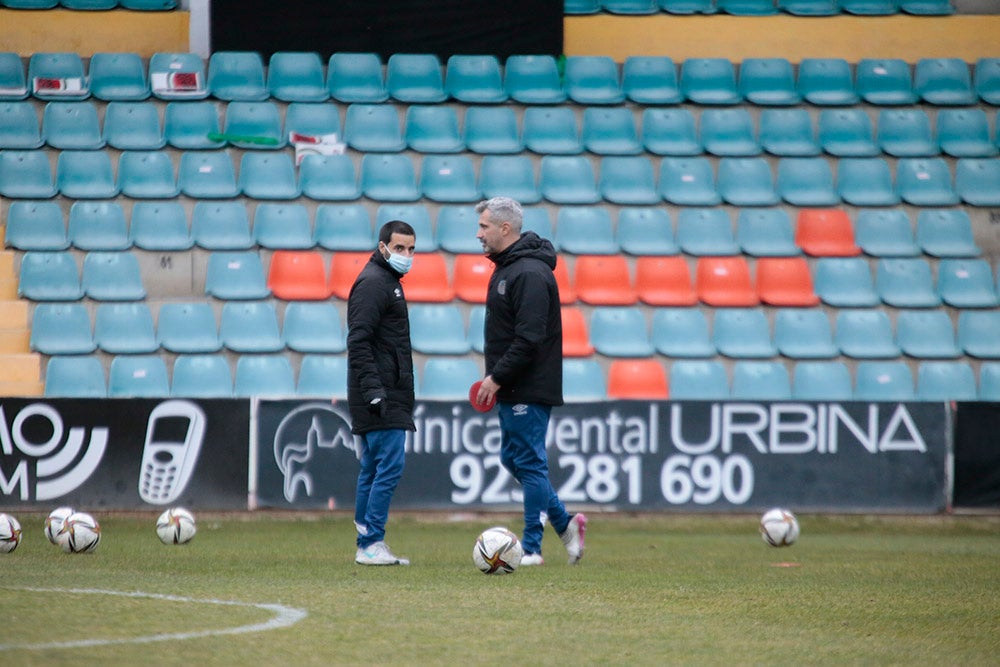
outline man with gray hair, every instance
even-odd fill
[[[522,232],[523,212],[520,203],[508,197],[495,197],[477,204],[476,211],[479,215],[477,237],[495,268],[488,287],[484,333],[485,375],[476,398],[480,404],[498,403],[501,432],[501,462],[522,486],[524,499],[523,565],[543,565],[541,546],[545,523],[550,522],[566,547],[570,564],[578,563],[583,553],[587,517],[581,513],[570,515],[552,486],[549,476],[545,439],[552,407],[562,405],[562,342],[561,309],[558,287],[553,273],[557,258],[553,245],[532,231]]]

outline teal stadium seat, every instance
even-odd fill
[[[744,58],[740,64],[739,71],[739,94],[748,102],[763,106],[790,106],[798,104],[802,99],[796,88],[795,75],[791,64],[786,58],[775,57],[773,58]],[[773,14],[773,3],[764,1],[761,6],[770,6]]]
[[[259,246],[270,249],[310,249],[315,245],[309,213],[305,206],[297,204],[261,203],[255,209],[253,224],[254,241]]]
[[[899,158],[896,167],[896,187],[903,201],[914,206],[922,207],[951,206],[960,203],[960,198],[953,187],[951,170],[942,158]]]
[[[118,170],[118,183],[121,194],[134,199],[171,199],[177,197],[181,191],[176,182],[174,166],[169,153],[161,151],[125,151],[120,156]]]
[[[386,85],[390,96],[397,101],[405,103],[437,103],[447,100],[440,61],[436,55],[425,53],[416,54],[410,53],[393,53],[387,61],[386,76]]]
[[[801,361],[796,363],[793,370],[792,385],[792,397],[796,400],[825,401],[849,401],[854,397],[850,372],[845,364],[839,361]]]
[[[525,109],[523,119],[523,139],[525,147],[534,153],[545,154],[573,155],[583,152],[583,146],[575,115],[572,109],[568,106],[544,107],[535,106]]]
[[[167,369],[163,356],[155,355],[126,355],[116,356],[111,360],[108,382],[108,396],[112,398],[160,398],[169,396],[170,392]]]
[[[982,252],[974,238],[971,219],[967,212],[960,208],[935,210],[922,210],[917,213],[916,240],[922,252],[935,257],[944,258],[979,257]]]
[[[67,251],[50,252],[46,251],[28,251],[22,256],[18,284],[18,296],[33,301],[74,301],[82,298],[84,294],[81,284],[79,269],[72,254]]]
[[[993,158],[960,158],[957,163],[955,177],[955,191],[967,205],[981,207],[993,207],[1000,206],[1000,160]]]
[[[603,369],[595,359],[563,359],[563,398],[568,403],[594,402],[606,400],[607,396],[606,380]]]
[[[250,248],[253,244],[249,218],[246,208],[241,202],[235,201],[219,202],[199,201],[194,204],[191,220],[191,235],[195,244],[207,250],[242,250]]]
[[[842,200],[854,206],[865,207],[892,206],[900,203],[900,197],[896,190],[890,166],[884,158],[841,158],[837,164],[837,192]]]
[[[772,206],[778,204],[780,200],[775,190],[774,180],[768,162],[761,157],[722,157],[719,163],[718,174],[718,190],[724,202],[737,206]]]
[[[603,199],[618,205],[646,205],[659,203],[660,199],[656,185],[652,162],[644,156],[634,156],[626,157],[612,156],[603,158],[600,165],[599,188]]]
[[[233,386],[232,371],[225,356],[216,354],[183,354],[177,356],[174,362],[171,385],[171,396],[187,398],[231,398],[233,394]]]
[[[825,158],[817,157],[813,158],[780,158],[778,166],[776,183],[778,193],[782,200],[794,206],[805,207],[819,207],[834,206],[840,202],[840,198],[835,188],[833,174],[830,165]]]
[[[141,276],[140,267],[136,255],[127,251],[119,252],[107,252],[96,251],[87,253],[83,262],[81,285],[87,297],[100,301],[137,301],[146,298],[146,293]]]
[[[86,306],[81,303],[40,303],[35,306],[31,320],[30,349],[48,355],[67,355],[88,354],[96,350],[90,316]]]
[[[890,15],[898,13],[897,0],[839,0],[841,9],[844,12],[865,16],[873,16]]]
[[[663,11],[673,14],[686,15],[698,13],[705,14],[713,14],[717,11],[715,5],[714,0],[659,0],[659,5]]]
[[[976,61],[973,83],[976,92],[982,101],[995,106],[1000,105],[1000,58],[981,58]],[[0,65],[0,72],[4,67]]]
[[[271,97],[287,102],[304,102],[313,103],[327,101],[330,95],[323,69],[323,63],[317,53],[307,52],[277,51],[270,56],[267,74],[267,86]]]
[[[823,309],[782,308],[776,312],[774,326],[774,340],[780,355],[794,359],[829,359],[839,356],[840,351],[834,343],[829,318]]]
[[[979,396],[980,400],[987,401],[1000,402],[1000,363],[991,362],[989,363],[983,363],[980,367],[980,379]]]
[[[768,108],[761,111],[759,138],[761,146],[767,153],[781,157],[805,157],[819,155],[822,151],[808,111],[803,108]]]
[[[542,238],[546,239],[553,243],[556,250],[560,250],[554,236],[550,215],[548,211],[545,207],[528,207],[523,210],[523,217],[522,232],[533,231]],[[560,285],[561,290],[564,287]]]
[[[891,322],[885,311],[874,309],[842,309],[837,312],[835,328],[835,343],[843,355],[858,359],[890,359],[898,357],[901,352],[894,335]]]
[[[60,100],[65,101],[85,99],[90,96],[90,92],[83,63],[79,53],[69,53],[39,52],[31,55],[29,60],[27,82],[32,95],[39,100]]]
[[[773,0],[716,0],[716,7],[720,11],[735,15],[748,16],[763,16],[772,15],[777,13],[777,9],[774,4]]]
[[[446,205],[439,208],[435,229],[435,237],[438,247],[447,252],[454,254],[474,254],[482,252],[482,247],[479,241],[472,232],[477,229],[479,215],[471,205]],[[484,197],[493,196],[484,190]],[[520,201],[524,201],[515,195],[511,195]]]
[[[770,328],[766,316],[762,310],[755,308],[727,308],[715,310],[712,331],[712,341],[719,354],[735,359],[764,358],[774,357],[777,353],[777,349],[772,339]]]
[[[819,117],[819,139],[824,151],[836,157],[872,157],[880,155],[881,151],[875,140],[874,127],[871,119],[863,109],[855,108],[823,109]]]
[[[628,99],[640,105],[657,105],[680,104],[683,100],[679,85],[676,66],[672,59],[666,56],[627,56],[624,62],[622,72],[622,90]]]
[[[441,105],[412,105],[406,110],[405,125],[405,142],[411,150],[424,153],[459,153],[466,148],[461,134],[458,118],[454,108]]]
[[[87,11],[104,11],[116,8],[119,4],[118,0],[60,0],[60,4],[66,9]]]
[[[16,201],[9,203],[4,240],[6,245],[24,251],[57,251],[67,249],[70,245],[67,235],[66,223],[58,203],[50,201]]]
[[[970,365],[963,361],[926,361],[919,364],[917,372],[917,399],[927,401],[976,401],[979,395],[976,384],[975,375]]]
[[[938,142],[942,151],[950,156],[962,158],[973,157],[991,157],[997,154],[997,147],[991,138],[988,117],[982,108],[972,108],[942,109],[938,111],[936,125]]]
[[[601,12],[601,4],[600,0],[564,0],[563,9],[564,14],[571,15],[580,15],[595,14]]]
[[[734,236],[732,222],[727,211],[722,208],[684,208],[678,213],[676,235],[678,244],[684,253],[696,256],[726,256],[739,254],[739,249]]]
[[[945,303],[956,308],[993,308],[998,306],[998,296],[994,286],[994,276],[989,263],[983,259],[943,259],[938,262],[937,292]]]
[[[941,152],[934,134],[928,114],[919,109],[882,109],[879,113],[877,138],[883,152],[896,157],[925,157],[936,156]]]
[[[270,301],[229,301],[223,304],[220,320],[219,334],[221,342],[226,349],[238,353],[263,353],[280,351],[286,346],[282,337],[275,307]]]
[[[680,67],[680,87],[685,99],[694,104],[709,105],[737,105],[742,99],[737,87],[735,67],[731,61],[723,58],[686,58]]]
[[[670,308],[654,308],[652,316],[652,343],[658,353],[671,358],[707,358],[716,356],[716,349],[710,338],[708,322],[703,312],[697,308]]]
[[[856,90],[864,101],[875,106],[914,105],[920,98],[913,89],[910,65],[902,59],[894,58],[877,59],[863,58],[856,65]],[[842,8],[848,11],[845,5],[846,0],[841,0]]]
[[[476,305],[471,308],[469,312],[468,338],[471,349],[481,355],[484,351],[485,305]]]
[[[964,354],[981,359],[1000,359],[1000,338],[995,333],[1000,330],[1000,311],[994,310],[962,310],[959,314],[957,328],[957,340]]]
[[[791,378],[785,365],[779,361],[753,361],[739,360],[734,362],[731,393],[732,398],[736,400],[790,400],[792,396]]]
[[[262,101],[268,99],[270,93],[266,84],[263,61],[259,53],[248,51],[216,51],[211,54],[208,65],[208,87],[213,97],[227,101]]]
[[[104,369],[98,356],[54,356],[48,360],[45,372],[45,386],[44,393],[46,397],[89,398],[102,398],[107,396],[107,383]]]
[[[618,74],[618,67],[614,60],[607,56],[568,56],[565,61],[564,88],[571,100],[581,105],[601,105],[618,104],[624,101],[625,97]]]
[[[87,151],[64,151],[60,153],[57,162],[56,184],[60,193],[65,197],[72,199],[111,199],[119,193],[119,187],[115,179],[110,154],[102,150]]]
[[[652,356],[655,351],[651,341],[649,329],[642,308],[631,306],[620,307],[610,306],[598,306],[593,308],[590,319],[590,339],[597,353],[609,357],[643,358]]]
[[[642,143],[646,150],[654,154],[680,157],[699,156],[704,150],[696,130],[694,116],[689,110],[682,108],[645,108],[642,115]]]
[[[144,102],[115,102],[108,103],[105,113],[102,138],[109,146],[121,150],[157,150],[163,148],[166,144],[156,105]]]
[[[230,300],[237,299],[244,300],[263,299],[269,296],[262,263],[257,252],[247,251],[245,252],[213,252],[208,259],[206,276],[205,293],[221,300]]]
[[[237,197],[240,193],[236,181],[235,169],[230,154],[225,151],[189,151],[182,153],[178,170],[178,184],[182,193],[193,199],[228,199]]]
[[[280,354],[269,354],[253,355],[245,354],[239,356],[236,363],[234,393],[236,397],[265,396],[288,397],[295,395],[296,390],[294,371],[288,358]]]
[[[797,85],[799,93],[805,101],[818,106],[850,106],[858,103],[859,98],[855,90],[854,79],[850,64],[843,58],[804,58],[799,62]],[[838,13],[839,9],[836,5],[836,0],[816,0],[829,11],[832,5],[832,14]],[[784,0],[786,5],[793,0]],[[796,12],[785,9],[791,13]]]
[[[600,201],[601,197],[597,188],[595,175],[589,158],[578,156],[544,155],[541,160],[540,175],[540,186],[543,196],[546,200],[556,204],[592,204]]]
[[[737,217],[736,240],[743,253],[758,257],[768,257],[795,256],[802,253],[795,243],[791,220],[787,212],[780,208],[762,208],[760,209],[741,209]]]
[[[470,55],[456,54],[449,57],[446,64],[445,87],[448,96],[465,104],[496,104],[504,102],[509,98],[504,88],[500,64],[494,55]]]
[[[334,304],[327,302],[292,301],[287,304],[283,315],[282,332],[287,348],[302,353],[320,353],[324,354],[341,353],[346,350],[346,333],[339,312]]]
[[[285,113],[285,135],[294,132],[308,136],[319,136],[335,134],[342,140],[341,121],[337,105],[333,104],[319,104],[299,102],[292,102],[287,105]]]
[[[660,10],[655,0],[604,0],[601,4],[604,11],[614,14],[631,15],[647,15],[656,13]]]
[[[108,251],[125,250],[132,246],[128,234],[128,225],[123,208],[118,202],[112,201],[97,202],[85,201],[75,201],[70,208],[67,236],[72,246],[81,250],[103,250]]]
[[[362,159],[361,168],[361,187],[365,196],[376,201],[404,202],[419,200],[421,195],[417,185],[415,168],[410,158],[404,154],[365,154]]]
[[[299,396],[316,396],[335,399],[345,399],[347,395],[347,357],[321,354],[307,354],[302,357],[296,391]]]
[[[678,158],[668,157],[661,161],[658,183],[658,189],[662,197],[670,203],[682,206],[714,206],[723,202],[716,188],[715,177],[710,162],[705,157]]]
[[[418,400],[464,401],[468,399],[469,389],[473,382],[482,379],[483,374],[479,364],[475,361],[466,357],[431,357],[425,362],[416,387],[416,396]]]
[[[284,152],[274,153],[253,151],[244,153],[241,161],[238,188],[243,194],[253,199],[272,200],[286,200],[297,199],[301,194],[291,155]]]
[[[164,138],[169,145],[180,150],[202,150],[222,148],[226,143],[221,137],[221,129],[219,113],[216,104],[208,101],[194,102],[181,102],[173,101],[167,103],[164,115]]]
[[[915,240],[911,223],[906,211],[897,208],[884,210],[866,209],[858,211],[855,221],[855,235],[856,241],[865,254],[877,257],[916,257],[921,251]]]
[[[904,401],[915,400],[916,394],[914,390],[913,377],[908,365],[902,361],[863,361],[858,364],[856,371],[855,400],[872,401]]]
[[[969,65],[965,61],[958,58],[922,58],[917,61],[914,72],[914,90],[925,103],[936,105],[970,105],[977,103],[977,95],[974,89]]]
[[[582,142],[587,151],[601,155],[636,155],[642,152],[642,146],[639,140],[631,110],[623,107],[608,108],[604,107],[590,107],[584,110],[582,128]]]
[[[29,89],[23,64],[18,53],[5,51],[0,53],[0,101],[11,101],[22,100],[28,97]]]
[[[276,105],[270,102],[256,102],[234,101],[227,105],[223,132],[228,143],[239,148],[257,150],[276,149],[286,146],[286,136],[283,132],[279,110]]]
[[[378,243],[378,233],[384,224],[392,220],[404,220],[412,226],[416,235],[416,243],[415,252],[420,253],[430,253],[438,250],[433,232],[433,225],[428,207],[422,204],[381,204],[376,210],[373,234],[369,238],[369,243],[366,249],[373,249]]]
[[[7,101],[0,104],[0,150],[7,149],[25,150],[40,148],[44,142],[43,135],[40,130],[39,123],[33,104],[25,101]]]
[[[211,305],[203,302],[187,303],[170,302],[162,305],[158,313],[156,333],[158,344],[164,349],[176,354],[199,354],[217,352],[222,348],[215,313]]]
[[[524,145],[516,116],[512,108],[498,106],[496,107],[470,107],[466,109],[464,121],[464,140],[469,150],[482,154],[518,154],[524,149]]]
[[[146,67],[138,53],[126,52],[116,53],[96,53],[91,56],[88,72],[91,92],[95,98],[106,101],[142,101],[150,97],[151,93]]]
[[[306,155],[299,166],[299,174],[298,181],[302,194],[311,199],[319,201],[352,201],[361,197],[361,190],[354,164],[350,156],[346,154],[337,154],[333,155]]]
[[[567,99],[554,56],[542,54],[543,55],[512,55],[506,59],[504,74],[504,86],[510,98],[519,103],[528,105],[543,104],[560,104]]]
[[[899,4],[899,9],[904,12],[917,15],[937,15],[941,16],[955,13],[955,8],[951,0],[898,0]]]
[[[178,0],[119,0],[121,7],[137,11],[167,11],[172,10],[178,7]]]
[[[382,62],[377,53],[336,52],[331,54],[328,64],[327,77],[328,88],[332,97],[343,103],[374,103],[386,101],[389,96],[382,73]]]
[[[322,204],[317,207],[315,216],[314,237],[317,245],[328,250],[361,251],[372,249],[372,225],[370,216],[364,204],[346,204],[340,205]]]
[[[527,155],[485,155],[480,164],[480,174],[479,185],[484,197],[503,196],[512,197],[523,205],[537,203],[543,198],[535,175],[533,161]],[[472,226],[466,229],[467,235],[474,236],[467,231],[475,228],[476,221],[472,220]]]
[[[725,109],[706,109],[700,115],[700,141],[706,151],[718,156],[753,156],[761,153],[761,147],[753,120],[747,110],[742,108],[729,108]]]
[[[933,310],[902,310],[897,314],[896,327],[896,337],[902,353],[910,357],[924,359],[950,359],[960,357],[961,351],[957,344],[954,330],[949,315],[941,309]]]
[[[471,349],[462,315],[456,304],[412,304],[409,309],[410,335],[414,351],[421,354],[460,355],[468,353]]]
[[[635,256],[665,256],[678,254],[680,249],[675,239],[672,221],[666,209],[662,207],[624,207],[619,209],[615,234],[617,243],[622,252]]]
[[[97,306],[94,323],[94,340],[102,351],[111,354],[142,354],[156,352],[159,346],[156,338],[152,315],[147,304],[140,302],[128,303],[102,303]]]
[[[669,382],[671,398],[675,400],[724,400],[730,398],[730,388],[726,370],[721,362],[713,360],[680,360],[672,362],[669,374]]]
[[[885,304],[899,308],[931,308],[941,305],[941,300],[934,287],[933,280],[928,262],[921,258],[881,258],[878,263],[876,278],[876,286],[881,300]]]
[[[478,185],[474,167],[471,159],[463,155],[430,155],[424,156],[421,167],[420,182],[419,186],[423,196],[433,201],[450,203],[477,202],[483,198]]]
[[[194,53],[180,53],[158,52],[151,56],[148,68],[150,85],[153,96],[162,100],[200,100],[210,96],[206,81],[205,65],[201,57]]]
[[[396,152],[404,150],[406,146],[403,132],[400,126],[400,120],[396,107],[392,105],[362,104],[353,104],[348,107],[345,120],[344,140],[352,148],[363,153],[380,152]]]
[[[104,144],[96,108],[91,102],[63,102],[53,101],[45,105],[42,125],[46,143],[53,148],[75,150],[91,150],[103,148]]]
[[[557,211],[556,235],[555,240],[561,252],[577,255],[613,255],[620,251],[614,236],[613,225],[609,211],[605,208],[593,206],[564,206]]]

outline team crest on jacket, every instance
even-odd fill
[[[505,296],[506,288],[506,281],[507,280],[503,279],[498,284],[497,290],[499,295],[503,296],[504,294]]]
[[[398,298],[402,298],[402,292],[400,287],[396,287],[395,289],[394,287],[394,295]]]

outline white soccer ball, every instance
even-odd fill
[[[61,529],[66,518],[75,513],[75,509],[64,506],[55,509],[47,517],[44,524],[44,532],[48,540],[53,544],[58,544],[57,536]]]
[[[793,513],[786,509],[780,508],[773,508],[764,513],[760,520],[760,532],[763,540],[768,544],[775,547],[784,547],[794,544],[800,533],[799,523]]]
[[[76,512],[66,518],[60,531],[57,535],[57,541],[64,551],[68,553],[85,553],[94,551],[101,539],[101,529],[96,519],[88,513]]]
[[[473,561],[478,569],[485,574],[491,574],[500,575],[514,572],[520,564],[523,554],[523,548],[517,536],[505,527],[493,527],[484,531],[478,536],[473,549]]]
[[[0,553],[9,553],[14,551],[20,543],[22,538],[22,532],[20,524],[16,518],[5,513],[0,513]]]
[[[196,523],[193,514],[185,508],[176,507],[165,510],[158,518],[156,524],[156,531],[161,541],[166,544],[183,544],[189,542],[194,536],[196,532]]]

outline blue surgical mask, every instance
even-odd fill
[[[387,259],[388,264],[397,272],[401,274],[405,274],[410,270],[414,258],[399,254],[390,253],[389,257]]]

